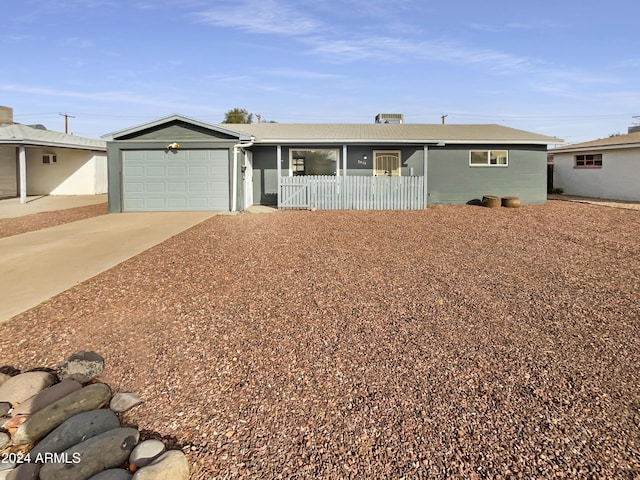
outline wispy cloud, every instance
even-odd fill
[[[343,75],[342,75],[297,69],[275,69],[271,70],[260,70],[261,75],[266,75],[289,78],[319,80],[343,78]]]
[[[636,57],[634,58],[630,58],[623,60],[619,61],[612,65],[612,68],[619,69],[625,69],[632,68],[630,69],[639,68],[640,66],[640,57]]]
[[[246,32],[268,34],[279,34],[293,36],[309,34],[316,31],[319,25],[316,20],[284,2],[273,0],[246,0],[235,2],[231,5],[217,6],[195,14],[200,22],[215,26],[237,28]]]
[[[181,109],[185,107],[184,103],[168,101],[165,99],[150,97],[127,91],[86,91],[66,90],[11,84],[0,84],[0,92],[8,92],[42,96],[47,97],[68,98],[86,101],[126,104],[134,104],[161,107],[164,109]]]
[[[519,56],[490,49],[482,49],[470,48],[453,42],[443,41],[429,41],[417,42],[407,39],[387,37],[368,37],[355,40],[329,40],[318,38],[312,40],[313,45],[310,53],[322,55],[328,60],[339,61],[352,61],[366,59],[376,59],[400,62],[404,61],[427,60],[470,65],[476,65],[481,64],[494,72],[503,73],[511,73],[535,70],[540,62],[531,58]]]
[[[516,31],[547,30],[547,29],[559,27],[560,23],[548,22],[533,22],[529,23],[523,22],[507,22],[503,24],[495,24],[473,23],[468,24],[471,29],[489,33],[500,33]]]
[[[76,37],[71,37],[61,41],[61,45],[65,47],[86,48],[91,48],[95,46],[93,42],[89,40]]]

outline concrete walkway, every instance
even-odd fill
[[[213,216],[227,212],[156,212],[152,213],[127,213],[103,215],[45,229],[0,239],[0,323],[9,319],[74,286]]]
[[[32,196],[28,196],[26,203],[20,205],[20,199],[16,198],[0,199],[0,218],[10,218],[39,213],[66,209],[91,205],[107,202],[107,194],[102,195],[69,195],[65,196],[61,195]]]
[[[549,194],[547,198],[550,200],[556,200],[573,202],[590,204],[600,206],[633,210],[640,210],[640,202],[634,201],[615,200],[589,197],[584,197],[560,194]]]

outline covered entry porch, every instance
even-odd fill
[[[408,210],[425,209],[427,202],[426,181],[428,146],[412,144],[383,144],[377,143],[366,145],[344,145],[316,144],[259,146],[251,149],[253,195],[256,202],[273,205],[280,209],[312,209],[335,210],[349,209],[370,210]]]

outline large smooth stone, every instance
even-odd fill
[[[82,385],[77,381],[70,379],[66,379],[61,382],[46,388],[36,395],[24,401],[13,410],[11,414],[12,416],[23,415],[30,415],[50,404],[73,392],[82,388]]]
[[[132,475],[129,471],[122,469],[108,469],[96,475],[92,476],[89,480],[131,480]]]
[[[12,437],[13,445],[34,444],[65,421],[75,415],[88,411],[99,408],[108,402],[111,394],[110,388],[106,384],[96,383],[82,388],[41,409],[28,417],[26,421],[20,425]]]
[[[39,442],[31,451],[32,456],[45,453],[59,453],[90,438],[107,431],[120,427],[119,420],[115,413],[108,409],[100,409],[81,413],[70,418],[56,428]]]
[[[11,474],[14,469],[10,470],[4,470],[0,469],[0,480],[5,480],[7,479],[9,474]]]
[[[165,452],[166,450],[164,443],[158,440],[146,440],[137,445],[132,452],[128,461],[133,464],[138,468],[148,465]]]
[[[5,445],[9,444],[10,440],[10,438],[8,434],[3,432],[0,432],[0,451]]]
[[[139,430],[132,428],[119,428],[102,433],[66,450],[60,454],[74,460],[67,463],[46,463],[40,471],[40,480],[87,480],[93,476],[107,469],[116,467],[124,463],[139,440]]]
[[[19,374],[8,379],[0,387],[0,402],[21,403],[53,384],[56,380],[55,376],[48,372],[36,371]]]
[[[9,410],[11,410],[12,406],[12,404],[8,402],[0,402],[0,416],[4,416],[8,414]]]
[[[7,374],[3,373],[0,373],[0,385],[1,385],[7,381],[7,380],[11,378],[11,376]]]
[[[136,395],[132,393],[118,393],[113,396],[110,402],[110,408],[117,413],[122,413],[144,402]]]
[[[60,379],[70,378],[84,384],[92,380],[101,374],[104,368],[104,358],[94,352],[89,352],[84,351],[80,352],[76,352],[55,368]]]
[[[141,468],[135,472],[132,480],[189,480],[189,466],[188,461],[184,453],[178,450],[169,450],[149,465]]]
[[[40,469],[41,465],[33,463],[25,463],[20,465],[12,471],[7,475],[6,480],[38,480],[39,476],[38,476]]]

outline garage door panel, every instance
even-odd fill
[[[142,183],[136,182],[130,182],[124,185],[124,192],[125,194],[130,193],[140,193],[144,192],[144,186]]]
[[[185,193],[188,191],[186,182],[169,182],[167,185],[167,191],[171,193],[177,194],[178,193]]]
[[[167,168],[164,166],[148,166],[145,168],[144,175],[147,177],[153,177],[166,178],[167,174]]]
[[[180,150],[176,153],[162,151],[123,151],[123,207],[125,211],[179,210],[229,210],[229,181],[228,150]]]
[[[144,190],[148,193],[165,193],[166,189],[166,187],[165,183],[147,183],[146,186],[146,190]]]

